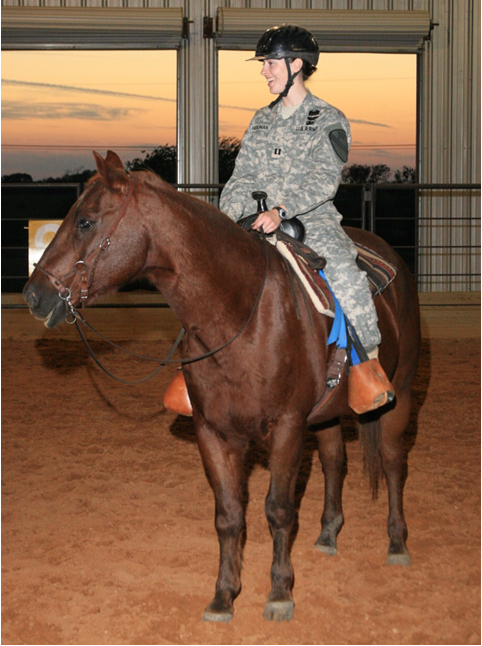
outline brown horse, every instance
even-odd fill
[[[295,489],[310,412],[323,395],[326,382],[328,348],[326,344],[332,320],[317,313],[311,305],[297,308],[294,300],[303,303],[300,285],[293,286],[285,264],[274,247],[239,227],[217,209],[186,194],[179,193],[150,172],[126,173],[118,156],[109,151],[105,160],[94,152],[98,173],[71,209],[26,286],[23,293],[33,315],[50,328],[62,323],[69,313],[68,303],[79,303],[81,296],[88,302],[138,277],[146,277],[161,291],[187,331],[182,351],[184,359],[199,356],[231,340],[250,319],[265,275],[266,279],[257,308],[242,334],[222,350],[203,360],[182,366],[193,409],[193,421],[203,463],[216,500],[215,522],[220,548],[220,561],[215,596],[203,615],[206,620],[229,621],[233,613],[233,601],[240,592],[241,548],[245,520],[242,497],[245,475],[244,460],[250,441],[259,442],[269,450],[271,479],[265,507],[273,542],[271,589],[263,614],[267,620],[292,618],[294,575],[290,558],[289,540],[295,516]],[[407,530],[402,505],[404,454],[402,439],[410,415],[410,387],[416,371],[420,341],[417,292],[409,272],[397,254],[380,239],[365,232],[352,230],[349,235],[380,254],[398,268],[397,277],[376,301],[382,338],[379,358],[396,391],[396,401],[360,419],[361,436],[366,438],[367,454],[374,488],[380,468],[386,476],[389,502],[389,563],[410,564],[406,543]],[[344,522],[341,497],[345,452],[338,418],[348,413],[346,378],[312,424],[312,431],[316,434],[325,483],[325,503],[316,548],[328,554],[336,553],[336,538]]]

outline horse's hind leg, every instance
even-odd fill
[[[381,415],[380,421],[381,425],[381,444],[380,449],[382,465],[387,484],[389,505],[388,532],[390,541],[387,561],[388,565],[402,565],[406,566],[411,564],[410,554],[406,546],[407,528],[403,510],[403,491],[405,463],[405,454],[403,442],[404,432],[408,424],[410,416],[410,395],[409,391],[397,392],[396,404],[392,409]]]
[[[237,445],[232,447],[227,440],[220,438],[208,425],[202,424],[196,428],[198,443],[204,466],[215,496],[215,525],[218,536],[220,551],[219,569],[214,600],[207,606],[202,619],[208,621],[229,622],[233,615],[233,603],[241,588],[240,580],[242,537],[245,525],[244,517],[243,496],[245,478],[244,467],[245,447]]]
[[[345,472],[346,456],[340,424],[325,428],[316,432],[318,444],[318,452],[324,475],[324,507],[321,521],[322,531],[315,544],[315,548],[327,554],[334,555],[337,551],[337,536],[344,522],[342,507],[342,485]]]
[[[263,614],[264,619],[280,621],[292,619],[294,606],[292,595],[292,590],[294,582],[294,574],[290,557],[290,536],[295,517],[295,488],[302,456],[304,429],[304,422],[291,426],[279,424],[273,432],[271,439],[271,457],[270,462],[271,478],[269,490],[265,503],[266,514],[273,540],[273,558],[271,570],[271,590]]]

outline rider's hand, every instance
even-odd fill
[[[281,219],[277,209],[271,209],[271,210],[260,213],[258,217],[252,225],[252,228],[258,231],[262,228],[265,234],[269,234],[274,232],[281,224]]]

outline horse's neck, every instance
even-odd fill
[[[151,279],[187,329],[202,329],[222,321],[226,328],[238,329],[247,318],[254,305],[264,276],[265,258],[260,245],[226,217],[211,207],[192,200],[182,204],[183,208],[170,208],[155,220],[150,242],[158,256],[150,261],[156,267],[150,274]]]

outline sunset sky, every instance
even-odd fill
[[[125,163],[160,145],[176,143],[176,55],[175,51],[121,52],[97,51],[2,52],[2,175],[18,172],[28,173],[36,180],[62,175],[66,172],[93,168],[92,148],[104,153],[109,148],[116,150]],[[348,163],[385,163],[394,170],[406,165],[415,166],[416,118],[416,55],[321,54],[317,72],[307,84],[312,92],[342,110],[351,122],[353,141]],[[257,62],[246,62],[250,52],[221,52],[219,56],[219,135],[241,138],[255,110],[272,100]]]

